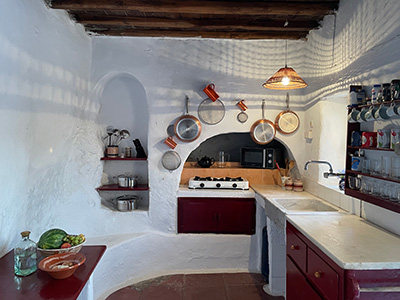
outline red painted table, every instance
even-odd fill
[[[77,298],[89,279],[99,261],[106,250],[106,246],[83,246],[80,252],[86,256],[86,262],[78,268],[73,275],[65,279],[58,280],[53,278],[45,272],[38,269],[37,271],[30,275],[25,277],[19,277],[14,275],[14,259],[13,250],[8,253],[0,259],[0,299],[14,300],[27,299],[31,300],[42,299],[57,299],[68,300]],[[38,263],[42,258],[39,254]]]

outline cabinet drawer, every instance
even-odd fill
[[[288,228],[287,229],[287,242],[286,247],[287,255],[291,257],[293,260],[303,272],[306,272],[307,252],[307,247],[305,243],[293,232]]]
[[[316,289],[323,295],[325,299],[333,300],[338,299],[339,295],[339,275],[322,259],[311,249],[309,247],[308,252],[308,262],[307,275],[310,281],[314,283]]]

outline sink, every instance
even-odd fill
[[[295,199],[274,199],[277,205],[281,207],[283,211],[289,214],[292,213],[308,213],[313,212],[311,213],[324,212],[339,212],[339,209],[322,201],[318,199],[312,198],[299,198]]]

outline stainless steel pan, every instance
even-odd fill
[[[182,116],[176,121],[174,126],[175,136],[180,140],[184,142],[191,142],[197,139],[199,136],[201,132],[201,124],[199,120],[195,117],[191,115],[189,115],[188,106],[189,99],[187,95],[186,97],[186,114]]]
[[[265,100],[263,100],[262,105],[262,119],[259,120],[254,123],[251,128],[250,131],[251,138],[258,144],[264,145],[267,144],[273,140],[275,136],[276,132],[274,124],[270,121],[266,119],[265,120],[264,114]]]

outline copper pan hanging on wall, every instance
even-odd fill
[[[262,105],[262,119],[256,121],[252,126],[250,130],[250,134],[253,141],[258,144],[263,145],[270,143],[274,138],[276,134],[276,132],[274,124],[270,121],[266,119],[265,120],[264,114],[265,100],[263,100]]]
[[[174,127],[175,135],[180,141],[187,142],[191,142],[197,139],[199,136],[201,132],[201,124],[199,120],[195,117],[191,115],[189,115],[188,106],[189,98],[190,97],[186,96],[185,106],[186,108],[186,112],[183,116],[179,117],[175,123]]]
[[[283,111],[278,114],[275,120],[275,126],[278,131],[283,134],[290,134],[295,132],[299,128],[300,122],[298,115],[294,112],[290,110],[289,105],[289,93],[287,93],[286,96],[286,110]]]

